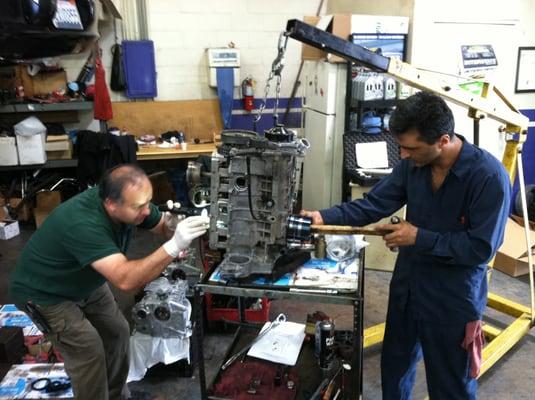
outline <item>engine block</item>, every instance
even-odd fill
[[[292,214],[297,197],[302,161],[309,144],[303,139],[295,139],[295,133],[278,126],[263,137],[252,131],[223,131],[221,145],[211,161],[210,213],[212,218],[209,235],[210,247],[214,249],[226,249],[225,256],[219,267],[222,278],[244,278],[254,274],[266,275],[271,273],[275,261],[287,249],[286,234],[288,216]]]

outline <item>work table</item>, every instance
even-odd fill
[[[138,161],[149,160],[176,159],[179,158],[194,158],[200,155],[209,155],[216,150],[216,146],[214,143],[192,144],[188,143],[186,151],[179,148],[161,148],[154,145],[140,145],[137,154]]]

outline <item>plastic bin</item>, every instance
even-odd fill
[[[224,321],[234,321],[238,322],[240,320],[239,311],[237,308],[218,308],[214,307],[214,295],[210,293],[206,293],[205,296],[206,312],[207,322]],[[255,323],[267,322],[269,319],[270,299],[265,296],[262,300],[262,308],[257,310],[249,308],[245,309],[245,321]]]

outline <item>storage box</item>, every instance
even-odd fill
[[[235,308],[218,308],[214,307],[212,294],[206,292],[205,298],[207,321],[240,321],[239,309]],[[270,299],[265,297],[262,300],[262,308],[255,310],[249,308],[245,309],[245,322],[265,322],[269,320]]]
[[[18,156],[16,144],[16,137],[0,137],[0,166],[9,166],[18,165]]]
[[[322,29],[345,40],[349,40],[351,32],[351,14],[335,14],[333,15],[328,15],[320,17],[316,16],[304,16],[304,22],[316,26],[320,29]],[[302,60],[322,60],[326,59],[330,62],[347,62],[346,60],[338,56],[330,54],[308,45],[303,44],[302,49]]]
[[[16,138],[19,161],[21,165],[44,164],[47,160],[45,149],[45,134],[36,134],[38,135],[25,136],[17,135]]]
[[[16,211],[17,220],[22,221],[28,221],[31,219],[32,213],[32,209],[31,204],[27,201],[25,201],[19,208],[19,204],[22,202],[23,198],[13,197],[9,199],[9,203],[12,208],[17,210]]]
[[[45,148],[47,159],[51,160],[64,159],[72,159],[72,143],[70,140],[52,141],[47,140],[45,144]]]
[[[2,220],[0,220],[0,239],[3,240],[7,240],[19,235],[20,231],[18,221],[14,220],[6,219]]]
[[[365,15],[337,14],[319,17],[317,16],[304,16],[304,22],[315,26],[345,40],[349,40],[352,33],[378,33],[407,34],[409,29],[409,18],[400,16]],[[330,62],[346,62],[346,60],[336,55],[327,54],[323,51],[307,45],[303,45],[302,50],[302,60],[322,60],[326,59]]]
[[[20,87],[23,87],[25,97],[31,97],[39,95],[46,95],[56,91],[66,91],[67,81],[65,70],[45,72],[40,72],[33,76],[28,74],[27,65],[20,64],[15,66],[3,67],[0,70],[0,88],[8,90],[16,90]]]
[[[36,228],[39,228],[48,216],[61,202],[61,193],[58,191],[46,191],[37,193],[36,200],[36,207],[34,210],[34,215],[36,226]]]
[[[522,275],[528,274],[529,270],[524,227],[510,218],[509,218],[506,226],[504,240],[496,255],[494,263],[494,268],[514,277]],[[535,231],[531,230],[530,232],[531,242],[532,246],[535,246]],[[532,254],[535,254],[533,248],[532,248]]]

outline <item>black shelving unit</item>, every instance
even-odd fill
[[[93,110],[93,101],[72,101],[70,102],[48,104],[32,103],[17,103],[4,105],[0,105],[0,114],[21,113],[52,112],[61,111],[72,111]]]
[[[351,132],[356,133],[360,131],[362,127],[362,117],[365,112],[370,111],[385,111],[397,106],[402,100],[396,99],[359,100],[355,98],[354,99],[352,90],[353,88],[352,81],[353,77],[352,70],[354,64],[348,61],[348,68],[346,92],[346,104],[345,127],[345,133]],[[343,200],[350,200],[349,191],[349,183],[350,179],[346,169],[346,165],[344,165],[343,171],[342,188]],[[356,114],[356,126],[352,126],[351,120],[354,114]],[[388,133],[382,132],[382,137]],[[370,135],[370,139],[374,137],[374,135]]]
[[[235,296],[239,298],[248,297],[268,297],[272,299],[289,299],[293,301],[318,302],[330,304],[351,305],[353,309],[353,327],[352,334],[353,350],[350,361],[352,369],[346,381],[347,385],[344,400],[358,400],[362,395],[363,325],[364,293],[364,249],[360,254],[357,290],[353,291],[332,290],[310,287],[304,288],[283,286],[259,285],[218,284],[210,282],[210,278],[215,269],[215,266],[205,275],[199,284],[195,286],[194,306],[195,314],[194,333],[196,337],[200,387],[202,399],[221,400],[208,394],[208,390],[220,378],[221,368],[207,388],[203,349],[203,321],[202,314],[203,294],[208,293]],[[313,392],[321,381],[321,373],[318,367],[309,361],[314,357],[307,354],[307,350],[303,349],[296,365],[302,367],[303,375],[301,381],[311,383]],[[247,342],[243,337],[254,338],[255,334],[248,331],[247,326],[251,325],[244,323],[242,312],[240,313],[242,326],[237,330],[232,344],[225,355],[224,362]],[[297,394],[297,399],[308,399],[305,394],[309,388],[301,387]]]
[[[77,159],[60,159],[56,160],[48,160],[46,163],[42,164],[15,165],[13,166],[0,166],[0,172],[21,171],[27,170],[44,169],[49,169],[72,168],[77,167],[78,161]]]
[[[375,110],[384,110],[388,109],[392,107],[396,107],[399,102],[399,99],[379,100],[357,100],[352,98],[350,99],[351,105],[348,112],[357,114],[357,129],[360,129],[362,124],[362,116],[365,111]]]

